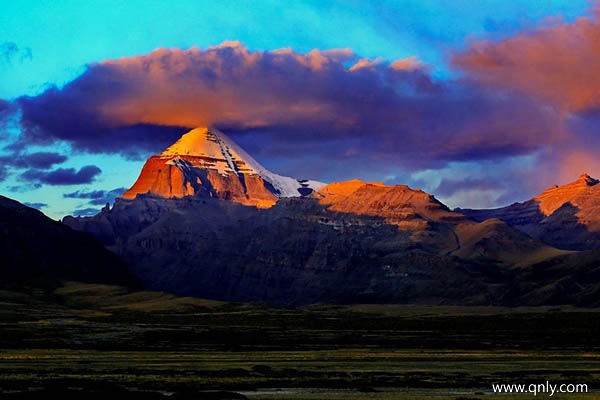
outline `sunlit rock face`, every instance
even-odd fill
[[[480,221],[490,218],[498,218],[534,237],[540,238],[549,244],[560,248],[577,250],[597,248],[600,238],[600,188],[599,181],[584,173],[577,180],[562,186],[555,185],[527,201],[496,209],[482,210],[459,209],[459,211]]]
[[[331,211],[335,211],[360,215],[369,215],[383,217],[386,222],[404,229],[421,229],[426,227],[428,223],[443,222],[449,223],[467,220],[463,215],[451,211],[433,196],[419,189],[412,189],[405,185],[387,186],[380,182],[369,183],[358,180],[352,180],[346,182],[332,183],[319,190],[321,204],[327,205]]]
[[[540,211],[547,216],[554,214],[565,205],[569,203],[577,209],[576,216],[579,223],[585,225],[591,230],[596,231],[600,230],[600,188],[599,181],[584,173],[575,181],[562,186],[555,185],[532,199],[538,203]]]
[[[308,194],[322,186],[320,182],[296,179],[275,174],[269,171],[251,157],[224,134],[215,129],[197,128],[182,136],[178,141],[161,153],[148,159],[137,181],[122,197],[130,200],[141,194],[150,194],[166,198],[179,198],[187,196],[213,197],[262,208],[271,207],[280,197],[296,197]]]
[[[266,170],[229,139],[217,131],[203,128],[191,131],[162,153],[150,158],[135,185],[110,208],[91,218],[65,218],[64,222],[75,229],[90,233],[119,255],[148,288],[185,295],[240,301],[267,301],[294,305],[318,302],[412,302],[470,304],[596,304],[597,298],[581,297],[598,287],[587,266],[596,257],[572,258],[576,253],[551,247],[496,218],[479,221],[449,209],[431,194],[403,185],[390,186],[356,180],[327,184],[279,176]],[[596,184],[590,179],[583,179],[574,190],[583,193]],[[537,223],[545,215],[536,207],[526,204],[519,207],[533,209]],[[572,280],[573,267],[581,270]],[[559,206],[548,218],[565,207]]]
[[[273,207],[262,209],[220,199],[191,196],[166,198],[150,195],[139,195],[133,200],[119,199],[111,209],[92,217],[67,219],[69,225],[93,234],[124,259],[135,274],[150,288],[179,294],[239,301],[268,301],[287,304],[303,304],[315,302],[418,302],[474,304],[503,304],[504,293],[510,292],[515,281],[513,267],[522,262],[539,262],[561,254],[498,220],[478,223],[460,214],[450,211],[431,195],[402,186],[389,186],[351,181],[328,185],[310,196],[281,198]]]

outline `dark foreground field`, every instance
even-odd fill
[[[129,399],[433,399],[526,399],[534,395],[500,395],[492,393],[492,383],[586,383],[591,393],[554,395],[553,399],[600,399],[600,313],[596,310],[565,308],[516,308],[397,306],[393,305],[315,306],[298,309],[286,309],[257,304],[234,304],[173,297],[158,293],[131,293],[115,287],[71,283],[52,291],[0,291],[0,397],[10,399],[45,399],[53,395],[91,400],[126,394]],[[544,392],[536,397],[549,397]]]

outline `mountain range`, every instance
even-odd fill
[[[292,197],[310,194],[314,190],[323,187],[324,183],[307,180],[300,180],[275,174],[267,170],[224,134],[215,129],[197,128],[187,133],[171,146],[161,153],[150,158],[146,162],[137,181],[122,197],[126,199],[133,199],[140,194],[151,194],[164,198],[191,196],[213,197],[263,208],[272,207],[280,197]]]
[[[113,206],[92,217],[65,217],[62,222],[73,229],[92,235],[123,260],[129,269],[147,288],[185,295],[240,301],[265,301],[294,305],[318,302],[401,302],[520,305],[559,304],[600,305],[600,253],[596,250],[600,225],[595,206],[600,203],[599,182],[585,174],[572,184],[552,188],[526,202],[495,210],[451,210],[430,194],[401,185],[389,186],[375,182],[350,181],[326,184],[312,180],[286,177],[268,171],[223,133],[213,128],[197,128],[187,133],[164,151],[148,159],[135,183]]]
[[[575,181],[562,186],[555,185],[529,200],[521,203],[517,203],[502,208],[486,210],[456,209],[478,221],[482,221],[491,218],[498,218],[533,237],[539,238],[550,245],[560,248],[574,250],[589,250],[598,246],[600,238],[600,188],[599,181],[584,173]]]

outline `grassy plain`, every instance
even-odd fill
[[[492,383],[586,383],[591,393],[554,395],[553,399],[600,399],[600,314],[598,310],[565,307],[522,308],[466,307],[413,305],[317,305],[296,309],[290,309],[262,304],[238,304],[177,297],[155,292],[132,292],[111,286],[70,283],[52,290],[0,291],[0,387],[6,398],[41,398],[58,389],[66,399],[71,393],[124,391],[146,398],[222,399],[229,398],[274,399],[517,399],[534,398],[531,394],[507,396],[492,393]],[[549,396],[542,392],[536,398]]]

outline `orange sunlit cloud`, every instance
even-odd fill
[[[509,89],[527,92],[567,112],[574,112],[600,106],[600,32],[599,11],[591,18],[579,18],[570,24],[557,20],[552,26],[529,30],[521,33],[516,36],[499,42],[481,41],[472,43],[466,52],[456,54],[452,63],[466,72],[469,79],[500,89]]]
[[[239,42],[227,42],[207,49],[158,49],[146,55],[104,61],[89,66],[88,71],[61,89],[52,88],[38,96],[19,99],[25,133],[22,140],[35,142],[53,137],[70,142],[82,150],[96,152],[121,152],[140,147],[157,151],[171,139],[149,133],[147,126],[166,126],[188,128],[210,125],[231,129],[262,129],[273,134],[269,149],[275,153],[280,145],[293,150],[311,146],[314,153],[327,152],[327,157],[347,158],[361,148],[361,155],[412,168],[426,164],[432,166],[454,160],[495,158],[535,151],[541,141],[554,144],[558,138],[554,116],[526,99],[498,97],[475,86],[453,85],[434,79],[427,68],[414,57],[390,62],[380,58],[368,59],[358,57],[349,49],[313,50],[305,54],[287,48],[271,51],[250,51]],[[318,144],[324,140],[329,142],[328,150]]]

